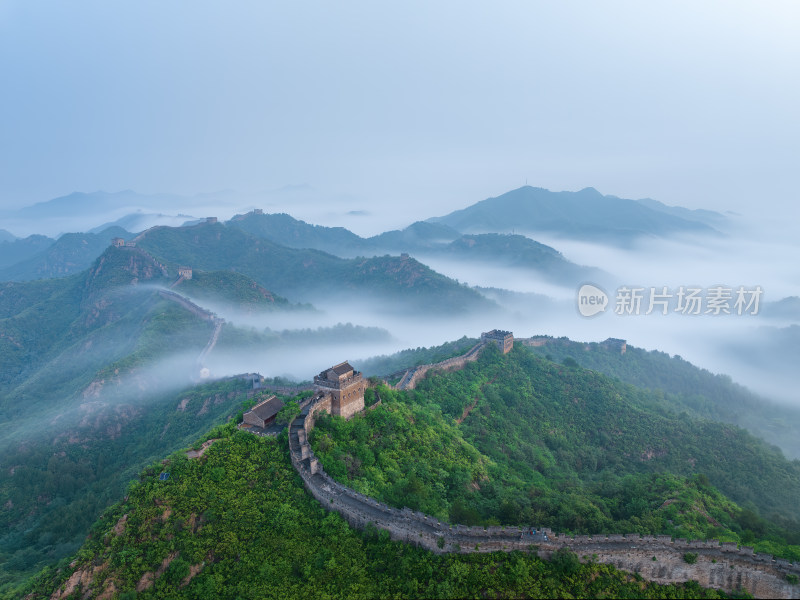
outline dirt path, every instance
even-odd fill
[[[200,450],[190,450],[186,452],[188,459],[195,459],[201,457],[205,452],[213,443],[220,438],[216,438],[214,439],[210,439],[203,443]]]

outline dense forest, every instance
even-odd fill
[[[86,420],[67,424],[56,432],[45,430],[38,435],[48,437],[45,444],[31,431],[25,443],[11,449],[5,449],[0,457],[0,593],[12,591],[32,573],[78,550],[91,525],[106,508],[125,494],[126,487],[142,467],[177,449],[190,444],[216,423],[235,418],[250,386],[249,382],[232,379],[162,394],[138,403],[131,401],[103,410],[98,406],[80,414]]]
[[[532,348],[534,352],[558,362],[574,361],[584,367],[601,372],[641,388],[662,391],[664,404],[676,410],[685,411],[691,415],[735,424],[780,447],[790,458],[800,458],[800,438],[796,434],[800,424],[800,410],[791,406],[777,404],[732,381],[729,375],[715,374],[695,366],[679,356],[670,357],[666,352],[648,351],[628,345],[624,354],[602,343],[584,343],[572,341],[567,338],[550,338],[544,345]]]
[[[157,294],[157,289],[176,280],[165,276],[157,262],[139,248],[107,248],[88,270],[65,278],[0,284],[0,591],[13,588],[44,564],[50,564],[75,551],[102,510],[123,495],[126,483],[147,463],[190,442],[213,425],[233,416],[250,384],[244,381],[228,380],[197,387],[197,357],[209,341],[214,325]],[[218,298],[224,291],[229,303],[256,309],[279,310],[296,308],[241,274],[197,272],[197,278],[180,283],[198,296]],[[296,330],[260,334],[226,325],[220,338],[220,349],[238,345],[315,343],[345,339],[386,339],[386,331],[346,324],[322,330]]]
[[[703,589],[691,582],[684,585],[657,585],[598,563],[580,564],[577,556],[566,551],[558,553],[551,562],[540,560],[534,553],[438,555],[388,539],[388,534],[372,529],[361,532],[351,529],[337,514],[328,512],[307,494],[289,462],[286,439],[258,438],[227,425],[208,432],[207,438],[216,440],[200,459],[189,460],[182,451],[144,470],[123,501],[106,511],[73,562],[65,560],[56,567],[43,570],[23,591],[31,600],[50,597],[56,587],[95,595],[117,593],[119,598],[288,598],[311,597],[346,598],[402,597],[407,598],[494,597],[547,598],[555,597],[720,598],[729,597],[719,591]],[[78,579],[82,575],[81,588],[67,587]]]

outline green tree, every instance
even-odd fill
[[[300,413],[301,409],[296,401],[292,400],[285,405],[278,413],[275,420],[279,425],[285,425],[292,422]]]

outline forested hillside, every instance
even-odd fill
[[[772,444],[779,446],[790,458],[800,458],[800,438],[796,435],[800,424],[800,410],[768,400],[733,382],[728,375],[718,375],[697,367],[678,356],[672,357],[661,351],[648,351],[628,345],[624,354],[603,344],[574,342],[566,338],[551,338],[543,345],[531,349],[540,355],[548,356],[557,362],[573,360],[584,367],[595,370],[642,388],[662,391],[664,404],[677,411],[685,411],[691,415],[739,425]]]
[[[495,266],[521,268],[537,274],[553,282],[564,285],[572,285],[579,281],[590,279],[601,282],[607,275],[598,269],[579,266],[569,261],[557,250],[521,235],[491,233],[462,235],[453,228],[437,223],[418,221],[402,230],[393,230],[368,238],[362,238],[343,228],[312,225],[283,214],[249,213],[233,217],[226,225],[240,229],[260,238],[291,248],[319,250],[340,257],[375,256],[387,253],[411,253],[418,257],[445,259]]]
[[[293,308],[310,309],[307,305],[303,306],[293,305],[285,298],[271,292],[245,275],[231,271],[209,271],[193,270],[191,279],[181,281],[172,289],[202,303],[220,304],[250,313],[255,313]]]
[[[225,426],[206,435],[216,440],[200,459],[189,460],[183,452],[147,467],[124,501],[109,509],[95,526],[75,562],[42,572],[27,590],[30,599],[49,598],[55,589],[94,597],[118,593],[120,598],[284,598],[317,597],[341,598],[564,597],[724,598],[724,593],[699,588],[696,584],[659,586],[618,571],[608,565],[580,564],[571,552],[559,553],[553,562],[542,561],[533,554],[505,554],[435,555],[410,545],[389,541],[387,533],[353,531],[336,513],[329,513],[307,494],[289,462],[285,440],[263,439]]]
[[[203,310],[189,310],[172,296],[164,297],[158,291],[175,283],[177,276],[140,247],[107,248],[88,270],[66,278],[0,284],[0,589],[11,589],[39,566],[56,561],[75,549],[104,507],[120,497],[128,480],[149,460],[190,442],[210,426],[231,415],[232,405],[240,405],[249,382],[222,382],[187,392],[200,373],[199,356],[211,339],[216,325]],[[199,301],[213,301],[247,311],[312,311],[312,307],[294,305],[241,273],[195,271],[193,279],[180,282],[173,291],[188,292]],[[226,325],[219,336],[219,348],[246,352],[251,344],[260,348],[388,339],[386,330],[344,324],[328,328],[256,332]]]
[[[800,531],[795,510],[800,491],[800,463],[787,461],[779,451],[735,426],[694,418],[668,409],[657,395],[578,367],[567,367],[539,357],[519,345],[505,357],[491,347],[461,371],[431,376],[420,381],[415,392],[398,392],[379,386],[381,406],[346,422],[333,418],[319,419],[312,441],[326,471],[355,488],[399,507],[410,506],[454,523],[546,525],[561,530],[582,533],[617,532],[665,533],[680,537],[711,537],[760,545],[800,560]]]
[[[92,523],[106,506],[120,497],[129,479],[146,463],[189,442],[240,406],[248,382],[225,381],[181,393],[198,373],[197,357],[209,340],[214,324],[161,297],[152,284],[164,286],[172,282],[153,259],[136,248],[108,248],[87,271],[67,278],[0,284],[0,590],[15,584],[42,565],[52,563],[78,547]],[[270,305],[286,306],[272,296]]]
[[[427,348],[419,347],[412,349],[407,349],[388,356],[386,355],[376,356],[361,362],[359,366],[363,373],[369,376],[389,375],[395,372],[419,365],[439,362],[446,359],[463,354],[477,343],[478,339],[465,336],[460,339],[437,346]]]
[[[0,340],[0,409],[5,419],[32,406],[41,406],[56,389],[60,397],[66,397],[90,384],[98,370],[137,351],[146,353],[159,351],[147,341],[162,325],[171,327],[182,343],[207,339],[209,326],[177,311],[176,321],[153,319],[163,310],[175,310],[150,289],[130,284],[166,281],[157,265],[149,258],[131,249],[114,247],[102,255],[89,270],[67,278],[37,282],[4,284],[0,290],[0,309],[2,333]]]
[[[462,232],[507,232],[512,230],[534,232],[545,231],[577,239],[596,239],[607,243],[628,244],[637,236],[667,236],[682,232],[690,232],[712,236],[718,233],[714,228],[695,218],[686,218],[644,203],[603,194],[591,187],[575,192],[556,192],[527,185],[494,198],[489,198],[444,216],[430,219],[434,223],[443,224]]]
[[[315,250],[289,248],[249,234],[237,227],[205,223],[191,227],[176,228],[156,227],[138,237],[136,243],[170,266],[186,265],[207,271],[232,270],[245,274],[266,288],[293,300],[313,301],[318,298],[353,300],[354,294],[361,300],[378,300],[380,306],[390,311],[433,313],[456,313],[474,309],[490,309],[498,307],[475,291],[430,269],[412,258],[387,256],[370,258],[343,259]]]
[[[35,234],[25,238],[9,239],[0,240],[0,269],[4,269],[11,266],[26,260],[39,253],[46,250],[55,240],[43,235]]]
[[[46,247],[23,260],[24,253],[18,254],[15,260],[5,268],[0,269],[0,281],[12,280],[16,281],[60,277],[80,272],[89,267],[95,260],[109,245],[114,237],[130,238],[132,234],[119,227],[109,227],[98,233],[68,233],[61,236]],[[25,240],[16,240],[10,248],[16,253]],[[4,250],[0,244],[0,257]]]
[[[91,525],[108,505],[119,500],[125,493],[126,487],[143,466],[179,448],[189,445],[213,425],[236,415],[240,410],[250,384],[242,380],[227,380],[194,388],[152,396],[143,401],[131,395],[112,404],[90,403],[79,410],[77,423],[66,414],[60,421],[63,425],[53,432],[49,422],[42,423],[42,431],[29,430],[23,441],[0,452],[0,593],[15,589],[26,576],[76,551],[82,543]]]

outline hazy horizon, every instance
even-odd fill
[[[420,211],[432,217],[527,184],[554,190],[578,190],[588,186],[626,199],[650,197],[670,205],[747,213],[752,208],[795,213],[793,168],[798,162],[800,84],[795,76],[800,44],[792,26],[800,11],[794,3],[775,1],[754,5],[683,2],[660,6],[621,1],[595,6],[569,2],[545,6],[519,2],[485,5],[406,3],[392,7],[362,3],[265,6],[254,2],[226,5],[148,1],[122,6],[93,1],[67,6],[55,1],[33,4],[12,0],[0,6],[0,68],[7,90],[0,99],[3,141],[0,145],[0,207],[19,207],[77,191],[133,189],[142,193],[193,194],[231,188],[249,196],[291,185],[308,185],[320,192],[332,210]]]

